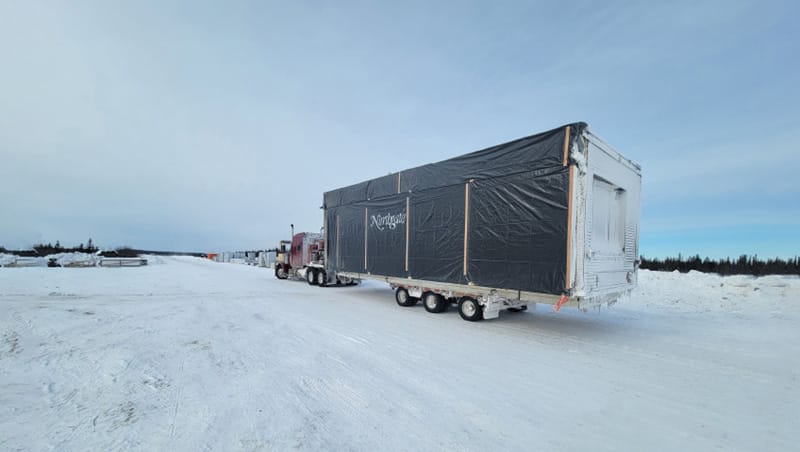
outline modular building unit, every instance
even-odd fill
[[[576,123],[454,158],[396,173],[324,193],[326,272],[359,279],[378,279],[406,289],[414,297],[429,292],[442,293],[452,299],[467,295],[474,297],[490,319],[502,308],[523,306],[531,301],[582,307],[615,301],[636,286],[640,205],[640,167],[622,156],[588,130],[586,123]]]

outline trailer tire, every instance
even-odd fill
[[[325,286],[327,283],[326,274],[324,270],[320,270],[316,272],[316,281],[317,285],[321,286]]]
[[[277,279],[279,279],[284,280],[288,278],[288,275],[281,265],[275,267],[275,275]]]
[[[478,321],[483,319],[483,309],[474,298],[465,296],[460,299],[458,305],[459,313],[463,320],[472,321]]]
[[[447,304],[443,296],[432,292],[427,292],[422,296],[423,305],[426,311],[432,313],[439,313],[443,312],[447,308]]]
[[[306,270],[306,279],[309,285],[315,285],[317,284],[316,275],[316,271],[314,271],[314,270],[310,268]]]
[[[520,312],[526,311],[528,308],[527,304],[522,306],[508,308],[508,311],[517,313]]]
[[[396,290],[396,301],[398,305],[405,307],[410,307],[416,305],[419,300],[418,298],[411,297],[406,289],[401,287]]]

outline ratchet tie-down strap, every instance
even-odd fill
[[[556,303],[553,308],[554,312],[559,312],[562,306],[567,303],[568,299],[567,295],[563,294]]]

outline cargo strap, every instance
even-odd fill
[[[554,304],[553,308],[554,312],[559,312],[562,306],[566,304],[568,302],[568,298],[566,294],[563,294],[559,299],[556,304]]]

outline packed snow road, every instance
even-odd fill
[[[0,450],[546,450],[796,450],[800,435],[800,281],[796,278],[723,278],[693,273],[688,275],[642,272],[639,291],[610,309],[586,313],[566,308],[556,315],[547,305],[518,314],[504,312],[499,319],[476,323],[464,322],[454,310],[435,316],[418,307],[399,308],[387,286],[370,282],[358,287],[318,288],[300,282],[275,280],[269,270],[188,258],[155,258],[148,267],[115,269],[21,268],[0,271]]]

